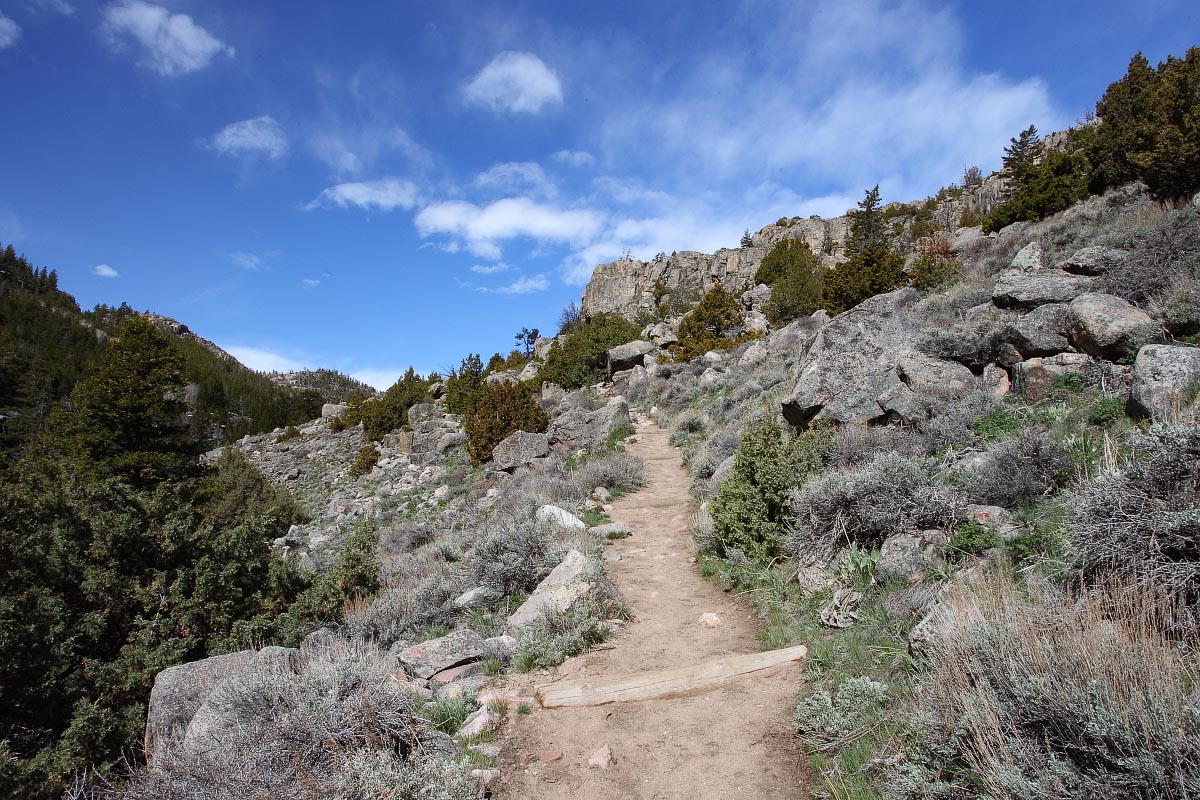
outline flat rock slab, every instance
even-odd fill
[[[443,637],[427,641],[401,650],[396,656],[397,661],[403,666],[408,674],[424,679],[428,679],[436,674],[457,666],[482,659],[486,649],[485,640],[471,629],[461,628]]]
[[[753,654],[720,657],[692,665],[620,676],[600,683],[565,681],[538,686],[535,695],[544,708],[593,706],[619,702],[652,700],[679,697],[706,692],[720,687],[739,677],[763,672],[807,657],[807,648],[802,645],[789,648]]]

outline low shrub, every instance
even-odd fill
[[[824,688],[816,690],[797,705],[794,716],[794,726],[802,741],[811,748],[821,750],[842,744],[851,738],[862,735],[867,727],[875,723],[889,694],[886,685],[865,676],[853,676],[840,679],[832,693]]]
[[[489,460],[496,445],[518,430],[535,433],[544,432],[549,426],[549,417],[537,403],[530,388],[524,384],[500,381],[488,386],[482,398],[468,410],[463,427],[468,437],[467,449],[474,464],[480,464]]]
[[[1068,535],[1073,545],[1078,549],[1086,569],[1094,572],[1110,572],[1126,576],[1164,592],[1182,595],[1192,606],[1200,605],[1200,428],[1193,425],[1159,424],[1131,440],[1134,457],[1121,470],[1110,469],[1080,484],[1068,497]]]
[[[968,472],[960,474],[959,481],[972,502],[1011,508],[1023,501],[1047,495],[1070,479],[1074,470],[1074,464],[1070,451],[1050,438],[1045,431],[1029,430],[1019,435],[1016,439],[993,445],[980,462]]]
[[[624,453],[615,452],[601,455],[588,457],[575,472],[575,481],[584,495],[589,494],[595,487],[603,487],[615,493],[628,493],[641,488],[646,482],[645,464],[641,459]]]
[[[1109,270],[1099,279],[1104,291],[1140,305],[1156,294],[1166,291],[1186,280],[1200,280],[1200,208],[1187,205],[1155,218],[1147,227],[1132,234],[1131,241],[1122,242],[1129,250],[1128,256],[1121,265]]]
[[[930,356],[963,364],[977,371],[989,364],[1003,360],[1010,350],[1013,333],[1011,326],[1003,320],[986,316],[959,322],[947,329],[932,328],[924,333],[917,341],[917,349]]]
[[[885,538],[895,532],[907,530],[950,527],[959,516],[958,505],[937,481],[927,466],[890,451],[864,465],[832,470],[808,480],[792,497],[790,503],[793,514],[788,540],[789,551],[805,561],[830,561],[846,543],[855,543],[868,549],[880,546]]]
[[[831,465],[837,467],[848,467],[870,462],[882,454],[889,452],[912,452],[919,449],[914,432],[909,428],[893,425],[874,426],[862,424],[850,424],[839,427],[835,433],[830,458]]]
[[[788,515],[789,493],[821,468],[823,452],[828,444],[822,433],[795,435],[785,430],[774,416],[767,416],[751,425],[736,450],[732,473],[721,487],[711,505],[715,538],[724,549],[736,548],[753,559],[772,559],[781,553],[783,542],[783,525]]]
[[[905,714],[910,723],[908,760],[897,769],[888,792],[896,797],[1063,798],[1096,797],[1189,798],[1200,784],[1200,718],[1194,711],[1200,701],[1200,677],[1194,657],[1157,631],[1162,611],[1157,595],[1121,587],[1095,588],[1074,599],[1042,582],[1025,589],[999,574],[973,587],[958,585],[945,596],[934,614],[935,634],[925,654],[927,666]]]
[[[566,613],[559,614],[547,613],[522,629],[518,637],[518,647],[514,666],[519,672],[551,668],[601,642],[611,635],[612,629],[604,620],[627,615],[614,598],[609,599],[578,602]]]
[[[471,551],[470,560],[473,566],[473,582],[504,595],[524,594],[532,591],[561,559],[566,550],[556,535],[556,531],[549,526],[516,520],[507,520],[489,530]]]
[[[132,766],[124,784],[115,786],[94,775],[83,780],[65,796],[81,800],[195,800],[214,797],[269,797],[281,800],[313,800],[330,797],[367,800],[384,795],[399,800],[466,800],[478,797],[477,785],[462,766],[435,758],[437,729],[427,718],[423,699],[402,685],[389,680],[389,668],[383,655],[370,646],[338,642],[305,660],[299,675],[283,681],[278,675],[255,670],[231,677],[215,690],[206,707],[215,714],[210,733],[201,740],[185,742],[178,735],[155,760],[154,767]]]

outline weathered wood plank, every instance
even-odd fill
[[[700,693],[717,688],[739,677],[772,669],[788,663],[805,659],[808,649],[803,645],[767,652],[721,657],[691,665],[625,675],[601,682],[564,681],[538,686],[535,694],[540,704],[546,708],[593,706],[617,702],[662,699]]]

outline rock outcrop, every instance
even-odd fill
[[[523,431],[516,431],[496,445],[493,451],[492,458],[494,466],[497,470],[512,471],[518,467],[528,465],[538,458],[546,456],[549,452],[549,444],[548,437],[543,433],[531,433]]]

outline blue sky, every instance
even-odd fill
[[[177,318],[259,369],[328,365],[384,388],[410,363],[422,372],[454,366],[467,352],[507,351],[521,326],[552,330],[562,305],[578,297],[594,264],[621,256],[736,245],[740,233],[786,215],[839,215],[877,181],[886,200],[917,199],[958,178],[968,164],[995,169],[1008,138],[1032,121],[1045,133],[1079,120],[1139,49],[1154,63],[1200,42],[1200,11],[1193,1],[936,4],[925,2],[635,2],[355,3],[207,0],[0,0],[0,91],[7,114],[0,132],[0,239],[57,273],[84,307],[125,302]]]

